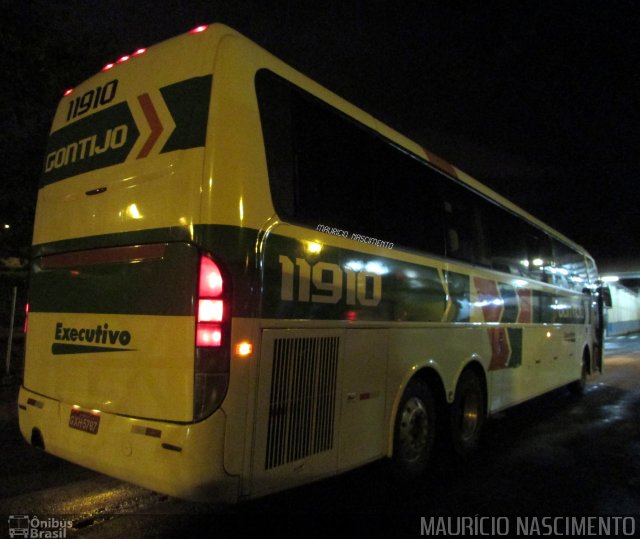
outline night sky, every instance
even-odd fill
[[[640,4],[634,1],[580,2],[478,2],[456,9],[447,3],[370,0],[316,1],[120,1],[10,2],[2,0],[3,87],[0,144],[3,162],[0,190],[0,220],[13,224],[14,242],[28,243],[32,206],[51,119],[63,91],[97,72],[104,64],[136,49],[186,31],[198,24],[219,21],[232,26],[306,74],[411,137],[586,247],[600,261],[640,258],[640,162],[638,129],[640,116]]]

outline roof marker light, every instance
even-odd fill
[[[126,56],[123,56],[119,59],[118,59],[116,63],[121,63],[125,62],[130,59],[130,56],[128,55],[124,55]]]
[[[65,91],[63,95],[66,96],[71,95],[69,94],[73,93],[74,89],[72,88],[70,88]]]
[[[106,64],[102,69],[102,71],[107,71],[113,68],[115,64],[113,63],[108,63],[110,64]]]
[[[132,56],[137,56],[146,52],[146,48],[138,48],[133,54],[132,52]]]
[[[209,27],[206,25],[201,25],[199,26],[198,26],[189,31],[190,34],[193,34],[200,33],[206,30]]]

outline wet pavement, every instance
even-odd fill
[[[418,485],[400,485],[388,479],[384,463],[375,463],[338,477],[257,500],[226,507],[197,504],[171,498],[97,474],[34,450],[20,439],[15,420],[16,383],[2,386],[0,395],[0,537],[7,537],[6,528],[9,515],[68,515],[71,527],[65,530],[67,537],[164,537],[200,535],[205,529],[217,537],[255,535],[271,528],[289,534],[324,537],[346,530],[365,533],[384,532],[390,536],[418,536],[421,532],[421,518],[437,515],[462,516],[564,516],[573,518],[635,515],[635,531],[640,534],[640,338],[636,336],[608,340],[604,375],[591,376],[584,398],[578,399],[561,389],[513,408],[488,421],[478,453],[464,463],[445,454],[437,454],[431,474]]]

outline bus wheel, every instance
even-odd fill
[[[475,450],[477,446],[485,417],[485,403],[482,382],[472,371],[468,370],[463,372],[457,384],[455,398],[450,411],[450,425],[451,439],[454,451],[461,456],[466,456]]]
[[[584,357],[582,363],[581,375],[580,379],[570,383],[567,387],[572,394],[576,396],[581,396],[585,393],[587,378],[587,365],[588,357]]]
[[[414,379],[407,386],[401,400],[396,417],[394,433],[393,455],[391,461],[392,472],[397,479],[408,480],[419,477],[426,471],[435,435],[436,418],[434,400],[428,385],[420,380]]]

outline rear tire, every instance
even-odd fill
[[[405,481],[415,479],[423,475],[427,469],[434,441],[436,428],[436,415],[433,397],[428,385],[420,380],[414,379],[407,386],[401,400],[396,417],[394,429],[393,455],[391,461],[392,474],[398,479]]]
[[[455,398],[450,410],[450,433],[452,445],[456,454],[465,457],[472,453],[477,447],[485,418],[485,399],[481,379],[473,372],[467,369],[461,375],[458,381]]]
[[[582,362],[581,376],[580,379],[570,383],[567,387],[571,393],[575,396],[579,397],[584,395],[586,387],[587,377],[587,358],[585,357]]]

